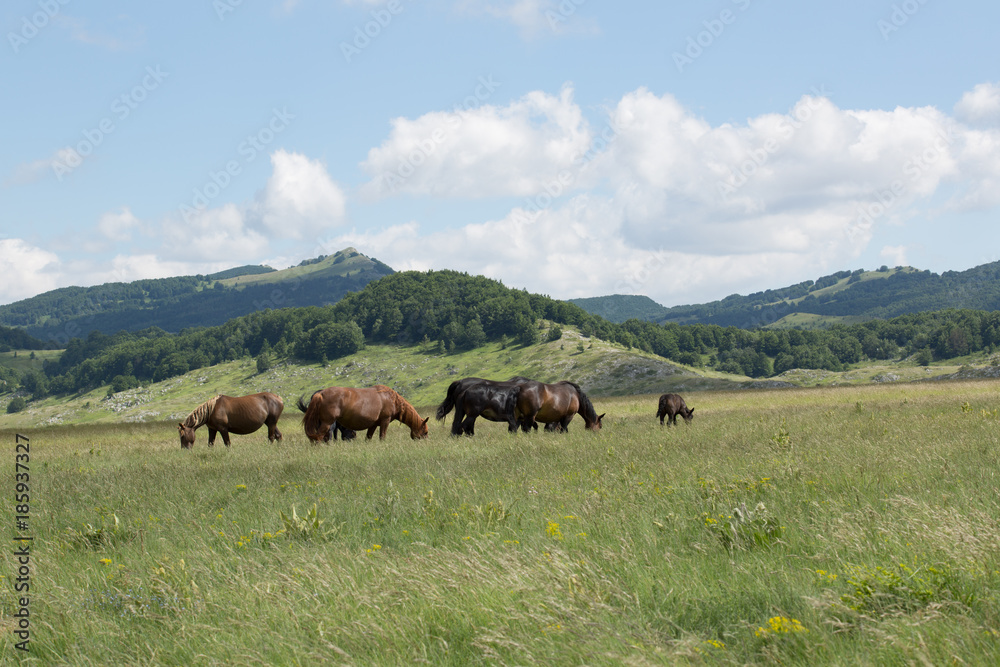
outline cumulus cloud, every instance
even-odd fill
[[[177,216],[172,216],[162,222],[160,234],[163,242],[159,255],[175,261],[215,261],[228,258],[233,262],[248,257],[257,257],[268,251],[269,243],[268,237],[247,225],[244,211],[236,204],[228,203],[222,206],[198,211],[181,219]]]
[[[59,281],[60,259],[53,253],[34,246],[21,239],[0,239],[0,274],[5,278],[0,284],[0,303],[8,303],[32,296],[36,294],[54,289],[58,286]]]
[[[971,91],[966,92],[955,107],[955,113],[961,120],[974,124],[988,124],[995,125],[1000,123],[1000,84],[989,82],[979,84]]]
[[[567,86],[557,95],[533,92],[502,107],[490,105],[428,113],[414,120],[399,117],[393,120],[390,135],[379,147],[371,149],[362,168],[374,178],[362,188],[362,194],[370,198],[400,193],[469,198],[512,195],[529,196],[542,191],[546,180],[573,165],[588,148],[592,140],[591,131],[573,97],[573,89]],[[477,96],[484,96],[499,83],[484,78],[477,89]]]
[[[253,201],[238,203],[230,202],[214,207],[195,208],[184,205],[177,214],[168,216],[162,221],[154,235],[162,244],[156,254],[171,261],[224,262],[230,267],[236,262],[252,262],[273,254],[277,242],[316,239],[343,225],[346,213],[346,195],[341,187],[333,181],[322,162],[294,152],[278,150],[271,154],[272,173]],[[102,216],[102,229],[113,230],[129,222],[123,213]]]
[[[256,204],[254,212],[270,234],[293,238],[314,237],[328,228],[342,225],[346,211],[346,196],[342,189],[333,181],[322,162],[310,159],[304,155],[283,150],[278,150],[271,154],[272,174]]]
[[[567,89],[558,97],[534,93],[503,107],[485,106],[467,114],[436,112],[411,120],[397,118],[387,139],[370,153],[363,167],[375,177],[363,190],[380,197],[395,192],[457,198],[526,197],[528,202],[501,219],[443,233],[423,233],[416,223],[377,233],[350,236],[350,242],[401,268],[459,268],[509,280],[562,297],[622,292],[645,293],[666,303],[716,298],[719,292],[764,289],[841,267],[867,249],[876,226],[888,224],[902,227],[914,216],[933,216],[946,209],[985,208],[1000,202],[1000,135],[992,129],[972,128],[934,107],[859,110],[839,108],[824,90],[809,91],[785,112],[766,113],[739,123],[711,124],[671,97],[640,89],[624,95],[606,117],[589,123]],[[897,260],[905,257],[905,247],[886,249]],[[411,260],[416,243],[425,249],[422,260]],[[558,194],[547,187],[559,173]]]

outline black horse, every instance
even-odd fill
[[[520,383],[511,381],[504,382],[471,377],[455,381],[449,386],[445,400],[439,406],[436,413],[437,420],[442,420],[454,408],[455,415],[451,431],[452,435],[474,435],[474,425],[476,418],[481,416],[490,421],[507,422],[509,433],[515,433],[519,425],[515,414],[517,402],[521,389]]]

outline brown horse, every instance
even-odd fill
[[[209,430],[208,446],[214,446],[217,432],[221,433],[225,446],[230,447],[229,433],[243,435],[253,433],[263,425],[267,424],[269,443],[283,438],[277,427],[277,422],[283,410],[283,400],[269,391],[240,397],[221,395],[211,398],[191,412],[178,426],[182,448],[192,448],[195,438],[195,430],[203,425],[207,425]]]
[[[587,430],[601,430],[604,413],[598,416],[590,400],[577,384],[566,381],[550,384],[513,377],[512,381],[521,379],[521,389],[517,401],[517,411],[520,416],[522,430],[527,431],[533,427],[537,428],[536,422],[547,423],[546,430],[556,430],[567,431],[568,425],[576,413],[583,417]]]
[[[306,435],[312,440],[317,442],[326,439],[334,425],[357,431],[367,429],[367,439],[371,439],[378,427],[380,439],[384,439],[390,422],[397,419],[411,428],[411,439],[427,438],[428,430],[427,423],[429,418],[421,419],[415,408],[396,392],[385,385],[376,385],[375,387],[358,389],[343,387],[331,387],[314,393],[307,406],[300,397],[297,405],[303,413],[303,424]]]
[[[660,396],[658,406],[657,416],[662,426],[666,417],[668,426],[676,424],[678,413],[682,416],[686,423],[690,424],[693,418],[694,409],[688,409],[684,400],[680,395],[673,393],[668,393]]]

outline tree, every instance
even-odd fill
[[[563,335],[563,330],[559,325],[555,324],[549,329],[547,337],[547,342],[554,342],[560,340]]]
[[[16,396],[9,403],[7,407],[7,414],[13,414],[22,411],[26,408],[26,402],[24,398],[20,396]]]
[[[267,352],[262,351],[256,358],[256,366],[258,374],[264,373],[271,368],[271,362],[269,356]]]

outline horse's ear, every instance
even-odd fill
[[[694,408],[690,408],[692,409],[689,409],[689,413],[687,414],[693,414],[693,413],[695,409]]]
[[[597,417],[597,421],[600,422],[606,414],[607,413],[603,413]]]
[[[423,420],[423,425],[426,426],[429,420],[429,417]]]
[[[184,424],[181,422],[179,422],[178,425],[178,429],[179,431],[183,431],[184,429]]]

